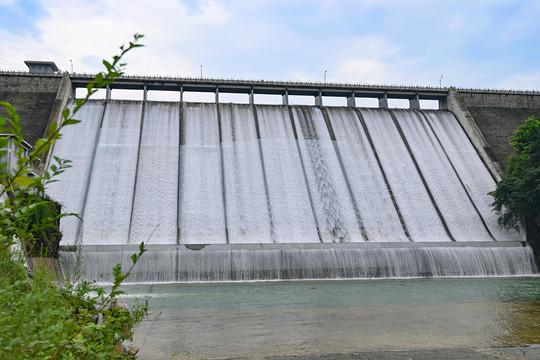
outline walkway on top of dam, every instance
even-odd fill
[[[110,99],[112,90],[143,90],[143,100],[147,100],[147,91],[174,91],[180,93],[179,99],[182,103],[184,92],[205,93],[215,93],[215,103],[220,102],[219,94],[240,94],[249,95],[249,104],[255,104],[254,95],[275,95],[282,96],[282,105],[289,105],[289,96],[298,96],[315,97],[314,105],[323,106],[323,97],[339,97],[347,99],[346,106],[356,106],[356,98],[367,98],[378,99],[379,107],[388,108],[388,99],[396,99],[409,100],[411,109],[420,109],[420,100],[430,100],[439,102],[439,108],[446,109],[446,104],[449,88],[366,85],[339,83],[287,82],[257,80],[234,80],[195,78],[144,77],[127,77],[117,78],[114,83],[108,86],[105,98]],[[78,88],[84,88],[93,79],[93,75],[71,75],[71,81],[74,92]]]

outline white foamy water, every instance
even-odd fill
[[[336,145],[339,151],[345,173],[350,184],[359,213],[369,241],[382,242],[408,241],[391,198],[388,188],[385,183],[382,172],[359,119],[354,110],[347,108],[327,108],[336,138]]]
[[[495,189],[495,182],[460,125],[452,114],[448,112],[438,112],[428,111],[426,114],[428,118],[451,161],[486,225],[495,240],[502,241],[508,240],[513,241],[525,241],[525,235],[523,231],[519,233],[514,230],[502,229],[497,222],[497,217],[490,205],[493,201],[493,198],[487,194]]]
[[[71,161],[71,168],[61,174],[56,178],[57,182],[51,183],[47,188],[47,193],[55,200],[63,205],[62,210],[66,213],[72,213],[81,214],[83,210],[94,152],[104,108],[103,102],[91,102],[80,109],[75,116],[81,123],[64,127],[62,138],[58,140],[54,146],[54,156]],[[73,216],[61,219],[62,244],[69,245],[75,244],[79,236],[80,220]],[[55,161],[51,159],[51,164],[57,165]],[[72,103],[68,108],[73,109],[74,105]]]
[[[366,125],[397,203],[406,225],[408,231],[413,241],[426,242],[451,241],[439,217],[407,149],[388,111],[380,109],[373,110],[369,109],[362,109],[361,112]]]
[[[128,240],[128,234],[130,226],[138,152],[142,109],[142,103],[129,101],[118,101],[107,104],[91,171],[91,175],[87,198],[83,214],[82,235],[82,244],[126,244]]]
[[[535,272],[531,249],[518,243],[497,244],[494,240],[522,241],[523,235],[500,229],[489,206],[491,198],[486,194],[494,188],[495,183],[454,116],[450,112],[291,106],[141,102],[139,101],[90,101],[78,115],[84,123],[66,128],[65,135],[55,146],[54,155],[73,160],[73,167],[59,177],[61,181],[50,185],[48,193],[63,204],[66,211],[80,213],[83,221],[72,218],[62,219],[63,244],[100,245],[85,252],[86,265],[85,276],[89,278],[120,261],[127,267],[135,245],[144,240],[154,246],[142,259],[134,276],[134,282],[224,281],[439,276],[478,276],[530,274]],[[66,266],[74,259],[74,253],[65,253],[62,260]],[[209,249],[193,244],[212,244]]]
[[[270,217],[268,200],[265,187],[259,142],[257,136],[253,107],[245,105],[230,105],[220,105],[222,141],[225,195],[227,218],[227,225],[230,243],[265,243],[272,242]]]
[[[365,240],[361,233],[361,220],[354,211],[354,207],[336,152],[320,109],[312,107],[294,107],[292,111],[298,138],[298,143],[313,204],[317,218],[320,236],[323,242],[356,242]]]
[[[178,194],[179,140],[179,104],[169,103],[146,103],[145,107],[137,168],[137,180],[136,180],[129,242],[137,244],[143,241],[152,244],[177,244],[177,222]],[[155,228],[153,235],[149,237]]]
[[[284,243],[294,241],[300,243],[316,242],[318,239],[317,228],[301,160],[287,108],[278,106],[274,107],[257,107],[258,120],[260,131],[260,141],[262,151],[272,219],[272,225],[275,242]]]
[[[393,111],[419,167],[429,189],[454,240],[459,241],[489,241],[493,239],[486,229],[478,213],[474,207],[448,158],[426,120],[421,113],[398,110]]]
[[[184,244],[197,243],[226,243],[224,202],[219,126],[217,118],[217,110],[215,104],[185,104],[183,108],[183,122],[181,126],[180,166],[179,193],[179,241]]]

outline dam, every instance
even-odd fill
[[[131,282],[192,282],[281,280],[531,275],[537,272],[534,256],[523,231],[501,229],[489,204],[502,164],[477,128],[470,124],[470,114],[452,99],[452,89],[344,89],[340,86],[306,86],[230,83],[208,84],[203,81],[174,82],[127,79],[115,86],[145,91],[142,101],[110,99],[110,88],[105,99],[89,101],[75,117],[83,122],[66,128],[63,137],[55,145],[51,155],[70,159],[74,165],[49,186],[48,195],[63,204],[65,212],[80,213],[80,219],[72,217],[62,219],[62,263],[65,268],[77,267],[85,278],[93,279],[104,273],[104,282],[112,279],[106,271],[120,261],[125,269],[141,241],[146,242],[148,250],[134,269]],[[169,86],[180,93],[179,101],[147,101],[146,93],[152,86],[167,90]],[[215,92],[215,103],[183,102],[183,90]],[[257,104],[252,100],[257,91],[282,95],[282,105]],[[219,92],[241,92],[250,97],[247,104],[220,103]],[[88,79],[73,77],[63,94],[62,104],[73,107],[73,90]],[[295,94],[314,96],[313,106],[289,104],[288,97]],[[323,106],[322,96],[346,96],[347,106]],[[377,97],[378,108],[356,107],[357,96]],[[389,109],[388,97],[409,99],[409,109]],[[421,98],[439,100],[440,110],[426,110],[419,107]]]

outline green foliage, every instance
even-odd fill
[[[122,354],[119,350],[119,342],[131,338],[133,326],[140,322],[147,312],[147,303],[140,303],[130,311],[117,305],[116,298],[123,293],[119,288],[121,281],[127,277],[131,269],[126,273],[122,273],[119,264],[115,269],[115,275],[122,280],[116,281],[111,290],[107,292],[101,287],[89,282],[82,282],[77,284],[65,283],[63,287],[56,286],[50,274],[44,267],[34,272],[34,276],[31,282],[20,262],[10,263],[10,259],[6,259],[7,252],[2,252],[0,262],[0,267],[4,275],[0,280],[0,359],[116,359],[135,358]],[[142,244],[138,256],[145,252]]]
[[[61,205],[53,201],[46,196],[42,196],[39,202],[32,207],[24,216],[23,221],[26,225],[26,229],[22,229],[27,235],[18,236],[24,246],[26,255],[30,257],[47,257],[58,258],[59,244],[63,235],[59,229],[59,218],[61,214]]]
[[[122,340],[130,338],[132,329],[147,313],[146,303],[140,303],[131,310],[118,306],[117,297],[123,293],[119,287],[128,276],[141,255],[146,251],[142,242],[137,254],[132,255],[133,266],[125,273],[118,264],[114,269],[115,282],[109,292],[92,282],[64,283],[61,287],[45,266],[34,268],[31,276],[26,269],[24,260],[27,255],[45,254],[56,255],[61,234],[58,229],[60,218],[74,214],[62,214],[59,205],[44,196],[45,187],[70,166],[69,161],[55,158],[55,163],[41,175],[32,176],[33,165],[39,158],[48,152],[54,142],[59,139],[63,128],[78,123],[73,117],[97,89],[111,83],[123,73],[124,64],[119,61],[131,49],[141,46],[136,42],[143,36],[136,34],[128,47],[121,47],[121,55],[114,56],[112,62],[103,61],[107,71],[98,74],[87,88],[87,96],[83,99],[77,99],[74,110],[64,109],[60,122],[49,125],[47,135],[37,141],[29,155],[24,148],[19,116],[13,106],[4,102],[0,103],[7,116],[0,116],[0,133],[10,134],[0,138],[0,149],[6,147],[9,141],[14,142],[17,165],[13,171],[4,166],[0,167],[0,359],[103,359],[134,358],[134,355],[125,355],[120,351],[119,344]],[[0,151],[0,156],[6,155],[6,151]]]
[[[516,154],[510,157],[506,176],[498,184],[495,191],[489,193],[494,199],[492,206],[499,216],[499,225],[506,227],[517,227],[521,218],[525,219],[529,222],[533,222],[540,226],[540,117],[532,117],[527,120],[525,124],[519,127],[511,138],[511,145],[516,150]]]

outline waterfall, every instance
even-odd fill
[[[486,242],[472,242],[465,246],[461,243],[448,243],[438,246],[425,246],[421,243],[356,243],[328,244],[272,244],[210,245],[200,250],[191,250],[183,246],[149,246],[149,251],[142,256],[128,282],[139,283],[166,282],[221,282],[244,281],[353,279],[443,277],[528,276],[537,272],[533,257],[532,249],[513,242],[506,242],[502,245],[493,244],[486,246]],[[113,280],[108,274],[100,278],[104,271],[119,263],[129,267],[130,257],[137,249],[131,246],[91,246],[83,254],[84,276],[90,279]],[[62,265],[77,262],[76,252],[65,252],[62,258]]]
[[[46,192],[63,204],[66,211],[80,213],[82,221],[74,217],[62,219],[63,245],[62,263],[70,267],[76,257],[72,245],[81,246],[86,268],[84,276],[91,278],[118,262],[128,264],[133,245],[146,241],[150,249],[137,266],[134,281],[150,282],[393,277],[523,275],[535,273],[536,269],[530,248],[522,245],[524,234],[498,227],[496,215],[491,211],[489,193],[496,184],[454,116],[448,111],[428,111],[259,105],[110,101],[91,101],[77,114],[82,123],[68,128],[53,150],[53,155],[73,160],[73,165]]]

